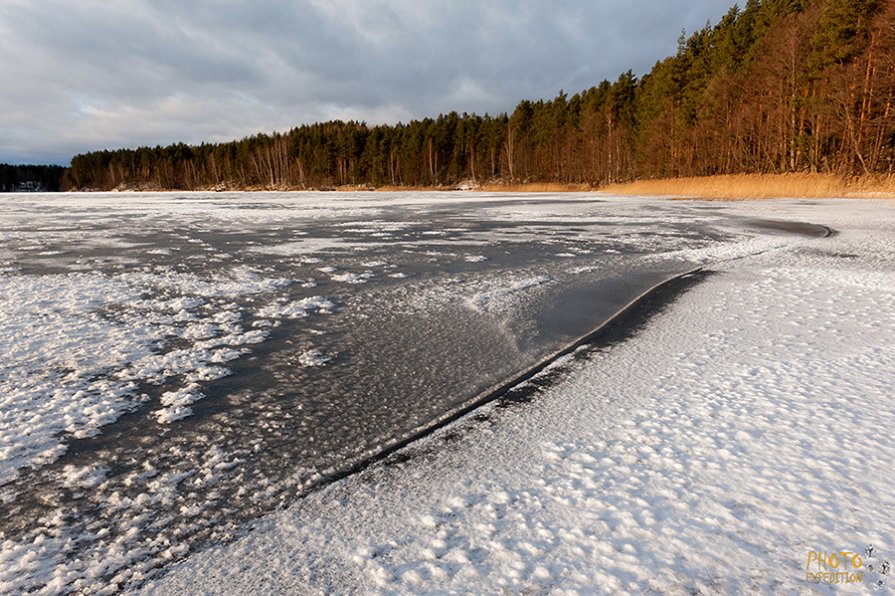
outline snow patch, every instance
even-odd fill
[[[299,363],[304,367],[317,367],[324,366],[333,359],[326,355],[318,349],[310,349],[303,352],[299,357]]]
[[[162,384],[183,375],[188,383],[217,379],[229,372],[224,368],[208,366],[223,363],[242,355],[235,348],[265,340],[266,330],[243,331],[240,324],[242,316],[230,300],[274,291],[289,286],[290,280],[263,277],[253,270],[240,266],[212,279],[168,270],[129,272],[113,275],[97,273],[76,273],[6,277],[0,285],[0,407],[5,414],[0,420],[0,485],[12,480],[23,466],[43,466],[63,454],[68,440],[89,437],[146,401],[138,383]],[[173,404],[158,416],[169,422],[187,414],[184,404]],[[178,349],[165,349],[173,336],[189,343]],[[327,305],[315,302],[318,311]]]
[[[311,297],[285,303],[273,303],[266,306],[258,311],[258,316],[266,318],[273,318],[277,319],[282,318],[294,319],[307,317],[313,314],[331,314],[336,307],[335,303],[328,299],[320,296]]]
[[[107,471],[105,467],[90,465],[85,466],[65,465],[62,471],[62,483],[66,488],[73,489],[88,489],[93,488],[101,484],[105,479]]]
[[[370,271],[366,271],[362,273],[347,272],[339,273],[334,273],[330,276],[333,281],[351,284],[362,284],[366,283],[372,278],[376,277],[376,274]]]
[[[495,287],[486,291],[478,293],[470,297],[466,300],[467,307],[477,311],[487,311],[497,308],[509,299],[514,298],[519,294],[536,287],[541,286],[550,282],[551,278],[547,276],[537,276],[511,282],[505,285]]]

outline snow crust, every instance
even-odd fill
[[[188,415],[187,404],[202,397],[193,383],[229,374],[220,365],[241,355],[236,348],[264,340],[264,331],[243,331],[231,301],[247,295],[265,293],[292,283],[282,279],[263,279],[244,269],[235,269],[227,276],[213,281],[173,272],[108,274],[80,272],[50,275],[22,275],[0,278],[0,370],[0,408],[5,413],[0,420],[0,485],[14,478],[19,468],[40,466],[53,461],[65,451],[65,439],[92,437],[104,426],[147,400],[138,383],[161,384],[180,375],[188,387],[164,394],[157,420],[168,423]],[[190,341],[190,346],[165,349],[172,337]]]
[[[37,477],[42,484],[30,493],[46,513],[0,536],[0,593],[110,593],[142,584],[152,593],[195,593],[198,579],[208,593],[604,592],[715,593],[803,591],[806,549],[861,549],[871,540],[885,557],[895,552],[888,511],[892,502],[893,350],[892,202],[707,204],[607,197],[605,204],[501,195],[176,194],[4,197],[0,213],[0,501],[16,512],[19,486]],[[483,410],[402,453],[410,461],[373,467],[260,520],[252,532],[226,545],[232,535],[225,486],[235,478],[241,494],[268,500],[285,486],[292,494],[327,470],[288,469],[281,481],[229,472],[266,446],[260,439],[303,413],[269,405],[246,443],[220,441],[249,419],[227,413],[220,434],[184,433],[157,460],[138,460],[124,473],[112,459],[91,461],[64,452],[72,441],[96,436],[129,411],[164,437],[188,427],[210,384],[230,374],[276,337],[332,313],[363,318],[365,306],[421,315],[463,311],[508,333],[505,322],[568,279],[626,265],[703,264],[719,273],[686,295],[632,340],[604,351],[580,352],[548,369],[562,378],[525,405]],[[335,370],[352,356],[327,344],[326,330],[310,329],[292,344],[291,366],[303,376]],[[758,218],[824,223],[842,232],[831,240],[745,231],[742,222]],[[546,267],[501,265],[508,251],[534,247],[558,257]],[[454,209],[450,226],[426,234],[419,223],[433,209]],[[315,266],[312,272],[239,264],[252,258]],[[451,272],[437,277],[399,265],[415,260]],[[183,562],[200,530],[209,545]],[[482,232],[482,213],[507,225]],[[249,394],[237,411],[266,396]],[[385,221],[404,208],[403,221]]]
[[[292,285],[293,279],[266,278],[244,267],[237,267],[214,279],[170,271],[130,272],[112,275],[95,272],[77,272],[48,275],[16,275],[0,278],[0,410],[0,486],[16,477],[18,469],[48,464],[64,453],[66,440],[95,436],[101,428],[149,400],[141,385],[181,384],[161,394],[161,407],[151,413],[159,423],[169,424],[193,414],[189,405],[203,398],[200,383],[215,380],[231,373],[221,365],[242,356],[246,347],[264,341],[268,332],[263,329],[245,330],[239,301],[249,296],[269,294]],[[336,303],[319,295],[290,302],[274,301],[258,309],[255,316],[276,321],[332,313]],[[176,348],[168,347],[174,339],[180,342]]]
[[[803,593],[825,588],[806,582],[806,558],[812,550],[861,552],[872,542],[878,555],[867,563],[895,558],[895,529],[887,513],[895,501],[895,439],[888,429],[895,428],[895,267],[895,231],[892,202],[775,201],[716,206],[725,213],[827,223],[841,233],[830,239],[787,237],[687,253],[716,272],[655,317],[630,340],[607,349],[581,351],[551,369],[552,381],[529,402],[511,407],[488,406],[406,450],[400,462],[373,466],[263,519],[243,538],[194,555],[144,587],[145,594],[192,593],[199,577],[206,592],[481,593]],[[877,581],[892,583],[876,566],[859,588],[863,594]]]

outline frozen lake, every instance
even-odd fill
[[[679,203],[588,195],[499,195],[458,193],[120,194],[90,195],[0,195],[0,487],[0,558],[29,561],[3,584],[14,591],[39,587],[82,589],[111,582],[124,585],[203,544],[232,537],[245,521],[287,504],[324,478],[371,457],[596,327],[634,297],[664,279],[714,259],[731,260],[779,242],[788,234],[821,234],[822,228],[741,217],[707,203]]]

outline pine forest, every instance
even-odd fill
[[[630,72],[571,96],[561,91],[553,100],[521,101],[510,114],[489,115],[451,113],[394,125],[370,126],[360,122],[334,121],[300,126],[287,132],[257,135],[228,143],[104,150],[74,156],[62,183],[69,189],[322,189],[341,186],[452,187],[462,183],[503,182],[548,182],[598,185],[636,179],[747,173],[819,172],[853,176],[893,173],[895,159],[895,2],[884,0],[749,0],[743,8],[735,6],[717,23],[680,38],[676,54],[660,61],[641,79]]]

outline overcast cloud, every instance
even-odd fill
[[[221,141],[333,118],[392,123],[451,111],[495,114],[512,110],[520,99],[553,98],[560,89],[573,94],[630,69],[641,76],[659,59],[673,52],[681,29],[692,31],[720,18],[733,0],[353,0],[0,0],[0,163],[66,163],[76,153],[98,149],[187,142]]]

